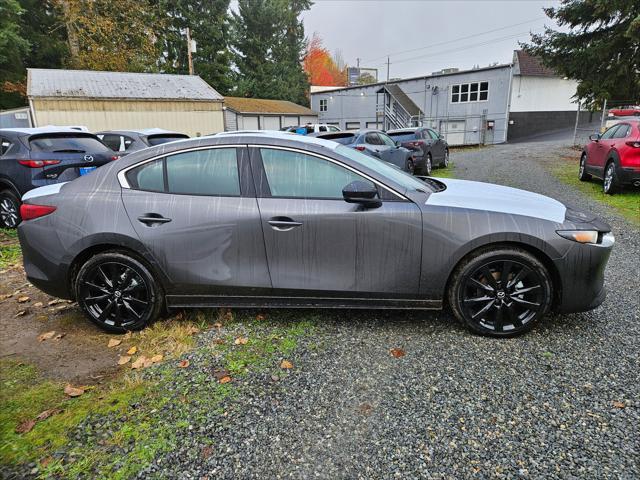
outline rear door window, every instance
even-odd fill
[[[0,137],[0,156],[6,154],[11,147],[11,142],[7,139],[3,137]]]
[[[154,146],[166,143],[184,139],[189,138],[189,137],[185,135],[178,134],[176,135],[152,135],[147,137],[147,140],[150,146]]]
[[[601,137],[601,139],[609,139],[613,138],[619,126],[618,124],[617,124],[607,129]]]
[[[383,142],[375,132],[370,132],[365,135],[365,143],[373,145],[383,145]]]
[[[615,132],[612,138],[625,138],[629,133],[631,129],[630,125],[626,124],[621,124]]]
[[[392,147],[396,145],[394,141],[388,136],[386,134],[378,133],[378,136],[383,143],[389,146],[393,146]]]
[[[104,134],[102,137],[102,142],[108,146],[111,150],[116,151],[122,151],[125,149],[121,149],[122,137],[121,135],[109,134]]]
[[[110,149],[96,138],[91,136],[72,135],[57,135],[32,137],[29,141],[30,149],[37,152],[64,153],[81,153],[94,152],[92,153],[108,152]]]
[[[430,129],[428,129],[428,134],[432,139],[437,140],[439,137],[439,135],[434,131]]]

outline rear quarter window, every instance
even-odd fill
[[[29,143],[30,149],[37,152],[66,153],[79,153],[92,152],[97,153],[111,151],[108,147],[96,138],[91,136],[84,136],[69,134],[71,135],[39,136],[30,138]]]

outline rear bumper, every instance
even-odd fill
[[[556,311],[560,313],[572,313],[592,310],[601,304],[606,299],[606,289],[604,285],[604,272],[613,247],[613,243],[606,245],[592,245],[576,243],[564,257],[555,261],[556,266],[560,279],[560,289],[557,296]]]
[[[621,184],[626,185],[640,184],[640,167],[628,167],[618,166],[617,171],[617,176]]]

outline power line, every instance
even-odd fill
[[[456,42],[462,40],[473,38],[498,31],[505,30],[513,27],[535,22],[536,21],[547,18],[545,17],[537,17],[537,18],[518,23],[513,24],[498,28],[462,37],[433,44],[426,46],[400,51],[389,53],[378,57],[362,60],[364,62],[371,62],[387,56],[403,54],[430,48]]]

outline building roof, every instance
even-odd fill
[[[532,55],[523,50],[514,50],[514,72],[516,75],[533,76],[540,76],[553,77],[558,76],[554,70],[545,66],[542,62],[540,58]]]
[[[461,70],[456,72],[440,73],[434,73],[430,75],[426,75],[406,78],[398,80],[393,80],[386,82],[380,82],[368,84],[334,88],[332,91],[325,91],[311,92],[310,95],[329,94],[339,91],[355,89],[359,89],[380,86],[396,84],[408,81],[426,79],[437,77],[449,76],[453,76],[484,71],[509,68],[513,65],[511,64],[500,64],[491,66],[466,70]]]
[[[222,96],[214,89],[198,76],[142,73],[47,69],[40,69],[28,68],[27,97],[55,98],[115,99],[148,100],[218,101],[222,101]]]
[[[230,109],[240,113],[276,114],[312,115],[317,116],[316,112],[308,108],[289,101],[238,97],[224,97],[225,106]]]

